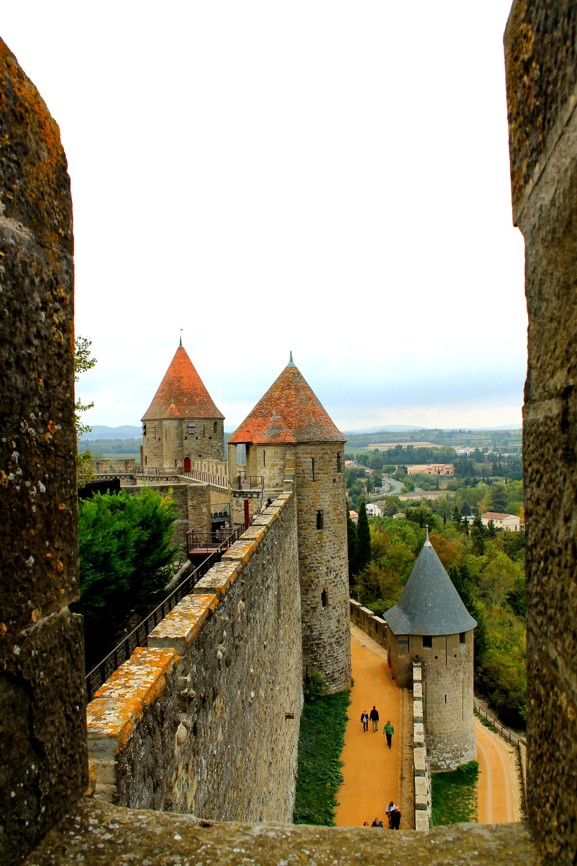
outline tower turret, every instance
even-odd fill
[[[473,698],[474,628],[478,625],[468,612],[429,540],[427,530],[427,538],[416,561],[399,602],[383,614],[388,626],[387,645],[390,667],[400,687],[411,685],[413,660],[421,661],[423,673],[425,724],[427,739],[427,750],[433,769],[452,769],[477,757],[474,725]]]
[[[236,446],[246,445],[246,475],[263,479],[265,497],[283,489],[289,464],[294,472],[294,488],[297,506],[299,570],[301,589],[304,673],[316,671],[322,675],[329,691],[335,692],[349,687],[351,674],[346,507],[343,452],[345,440],[294,363],[291,355],[289,363],[229,440],[229,466],[236,467]]]
[[[165,469],[187,471],[191,469],[191,460],[210,459],[224,460],[224,417],[214,403],[181,342],[149,407],[142,418],[143,426],[142,464],[145,469]]]

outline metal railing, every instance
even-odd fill
[[[243,525],[232,530],[226,527],[208,532],[201,532],[194,529],[187,531],[187,550],[189,555],[199,549],[203,550],[212,548],[220,550],[222,552],[236,542],[242,533],[247,528]]]
[[[526,741],[525,738],[516,734],[510,729],[503,725],[501,721],[492,713],[485,708],[475,700],[474,703],[474,711],[481,717],[488,721],[492,727],[494,727],[497,733],[503,738],[513,745],[518,746],[519,744],[526,745]]]
[[[200,481],[222,489],[228,489],[229,485],[227,476],[217,474],[198,470],[192,470],[180,473],[183,477],[188,477],[194,480]]]

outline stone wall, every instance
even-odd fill
[[[577,522],[577,376],[575,347],[577,340],[577,5],[569,0],[547,3],[536,0],[518,0],[513,4],[505,37],[510,154],[514,223],[521,228],[525,241],[525,284],[529,319],[528,342],[528,367],[525,391],[523,447],[527,537],[526,560],[528,604],[527,631],[529,701],[528,706],[528,812],[544,863],[574,863],[577,846],[577,787],[574,780],[577,763],[577,553],[575,529]]]
[[[303,658],[305,671],[319,671],[331,693],[350,688],[351,676],[347,530],[347,512],[344,477],[343,443],[326,443],[322,444],[306,444],[295,446],[295,480],[299,533],[299,566],[302,602]]]
[[[460,635],[436,636],[432,638],[432,648],[422,648],[420,654],[422,662],[428,756],[433,770],[447,770],[476,759],[477,754],[474,724],[473,687],[473,630],[464,634],[465,642],[461,642]]]
[[[292,821],[299,725],[302,702],[302,669],[295,499],[292,494],[283,494],[250,528],[184,600],[150,634],[147,648],[137,650],[97,693],[87,710],[90,763],[94,769],[97,795],[126,806],[188,812],[216,819]]]
[[[142,443],[143,465],[146,468],[184,469],[184,459],[188,457],[191,461],[204,460],[224,461],[224,428],[222,419],[178,419],[160,419],[146,422],[146,431],[143,435]],[[195,423],[195,433],[188,433],[188,421]]]
[[[412,676],[413,688],[412,702],[413,730],[413,764],[415,803],[415,830],[420,831],[426,831],[430,829],[432,822],[432,804],[431,783],[427,753],[426,732],[424,721],[422,667],[419,662],[414,662]]]
[[[351,622],[358,627],[372,639],[381,646],[386,648],[387,644],[387,625],[385,621],[371,612],[368,608],[363,607],[360,603],[350,598],[350,614]]]
[[[0,643],[0,739],[3,753],[0,783],[0,863],[18,863],[86,787],[86,770],[82,630],[81,618],[70,615],[67,605],[78,597],[77,543],[76,438],[74,423],[72,218],[69,180],[58,128],[41,98],[0,39],[0,354],[2,374],[0,378],[0,512],[1,516]]]

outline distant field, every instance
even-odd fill
[[[394,448],[397,446],[404,446],[410,445],[415,448],[438,447],[440,446],[438,444],[428,441],[394,441],[396,442],[378,443],[372,443],[365,447],[370,449],[387,450]]]

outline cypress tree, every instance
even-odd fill
[[[366,510],[365,503],[362,502],[359,510],[359,514],[357,530],[357,574],[372,560],[370,530]]]
[[[354,575],[357,573],[358,551],[357,526],[350,517],[350,514],[347,509],[347,530],[348,552],[349,589],[352,589],[354,582]]]

